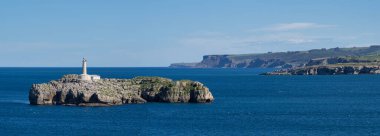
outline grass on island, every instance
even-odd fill
[[[380,62],[380,51],[379,54],[374,54],[362,56],[348,56],[342,57],[342,58],[350,60],[354,60],[367,61],[375,61]]]
[[[364,66],[371,67],[380,66],[380,63],[378,62],[371,62],[369,63],[344,63],[330,64],[325,66],[329,66],[334,67],[351,66],[355,67]]]

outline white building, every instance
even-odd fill
[[[80,79],[83,80],[92,81],[101,79],[100,78],[100,76],[98,75],[88,75],[87,72],[87,61],[84,57],[83,59],[82,64],[82,72],[84,72],[80,75]]]

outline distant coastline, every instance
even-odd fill
[[[380,53],[380,45],[373,45],[369,47],[338,48],[340,47],[326,49],[325,48],[319,49],[314,49],[306,51],[273,52],[254,54],[247,54],[225,55],[207,55],[203,56],[203,60],[201,62],[193,63],[173,63],[168,67],[177,68],[296,68],[305,66],[310,61],[314,59],[328,58],[343,57],[358,57],[363,56],[361,59],[367,58],[373,60],[380,60],[378,56]]]
[[[305,51],[297,51],[279,52],[273,53],[271,52],[259,54],[224,55],[208,55],[204,56],[202,61],[198,63],[175,63],[170,65],[169,67],[180,68],[279,68],[280,70],[264,73],[261,75],[330,75],[353,74],[380,74],[380,45],[373,45],[369,47],[358,47],[346,48],[316,49]]]

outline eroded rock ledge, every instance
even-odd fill
[[[79,80],[79,75],[65,75],[64,77],[58,80],[54,80],[47,83],[39,84],[33,84],[29,93],[29,100],[31,105],[67,105],[90,106],[102,106],[119,105],[133,103],[159,102],[178,103],[208,103],[213,101],[214,99],[209,89],[200,82],[187,80],[174,81],[170,79],[158,77],[138,77],[131,79],[102,79],[95,81],[87,81]]]

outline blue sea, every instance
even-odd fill
[[[0,135],[119,135],[140,135],[144,136],[157,135],[229,135],[339,135],[343,136],[352,135],[380,135],[380,75],[350,75],[328,76],[262,76],[257,74],[270,71],[274,69],[188,69],[166,68],[89,68],[89,73],[98,74],[105,78],[131,78],[137,76],[161,76],[174,79],[188,79],[200,81],[210,88],[215,98],[215,102],[208,104],[180,104],[158,103],[134,104],[110,107],[84,107],[62,106],[33,106],[28,103],[28,91],[33,83],[41,83],[60,78],[63,74],[80,73],[81,68],[0,68]]]

